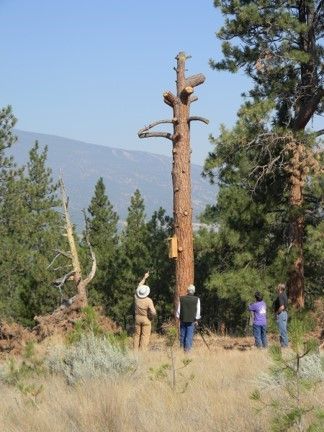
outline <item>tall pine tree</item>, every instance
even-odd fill
[[[30,157],[24,172],[20,171],[16,176],[7,180],[1,216],[4,226],[2,259],[0,267],[3,277],[0,289],[3,293],[7,292],[5,314],[27,325],[32,324],[33,317],[37,314],[51,311],[59,303],[59,294],[53,283],[56,276],[50,264],[55,254],[55,249],[60,248],[63,238],[60,230],[61,218],[56,209],[59,203],[56,197],[57,185],[53,183],[50,169],[46,167],[47,147],[41,152],[37,141],[29,153]],[[58,260],[55,265],[60,265]]]
[[[175,290],[175,262],[168,257],[168,238],[173,234],[173,223],[172,218],[168,216],[163,208],[159,208],[159,210],[155,211],[147,224],[148,234],[148,243],[150,251],[150,261],[151,263],[150,276],[147,282],[153,288],[151,296],[156,306],[157,312],[157,326],[159,327],[165,321],[170,319],[172,315],[174,294]]]
[[[46,313],[52,311],[59,301],[59,294],[57,290],[53,285],[53,281],[55,278],[55,271],[49,266],[55,254],[55,250],[62,246],[64,239],[61,232],[62,220],[62,216],[57,210],[60,204],[57,194],[58,190],[58,183],[54,183],[51,169],[46,166],[48,150],[47,145],[42,151],[36,141],[29,154],[29,160],[26,167],[27,185],[27,193],[26,200],[28,215],[28,229],[29,233],[27,245],[29,256],[30,265],[28,273],[29,285],[29,289],[21,294],[26,310],[26,316],[32,318],[35,314]]]
[[[211,140],[216,147],[206,160],[205,171],[212,179],[218,167],[221,189],[219,199],[214,215],[223,230],[222,235],[227,231],[230,267],[238,276],[238,270],[255,269],[259,280],[265,282],[267,277],[286,279],[292,303],[298,308],[304,307],[305,289],[305,245],[309,224],[316,227],[320,221],[318,206],[320,201],[314,187],[321,170],[321,161],[316,149],[316,139],[323,131],[313,131],[308,129],[314,116],[323,112],[323,22],[324,14],[322,1],[309,0],[294,2],[262,0],[257,1],[215,0],[215,6],[220,8],[226,19],[225,24],[216,35],[224,41],[222,48],[224,59],[210,62],[214,69],[235,72],[243,70],[253,82],[253,86],[239,112],[236,126],[231,131],[223,127],[219,138]],[[222,287],[225,275],[218,272],[218,278],[222,278]]]
[[[116,269],[116,255],[118,243],[118,234],[117,230],[119,218],[107,196],[105,186],[101,176],[95,186],[94,195],[88,208],[89,215],[88,220],[89,239],[95,253],[97,261],[97,271],[94,279],[89,288],[89,301],[93,303],[100,303],[106,305],[112,303],[108,300],[112,297],[111,290],[114,284],[114,280]]]
[[[133,314],[133,305],[135,289],[145,272],[151,269],[151,265],[150,246],[148,242],[148,232],[145,217],[145,208],[144,201],[139,190],[136,190],[131,198],[131,202],[128,208],[128,214],[126,220],[126,225],[121,235],[120,244],[117,262],[118,264],[117,271],[110,312],[117,321],[123,324],[127,324],[127,317]],[[147,283],[151,283],[148,279]]]

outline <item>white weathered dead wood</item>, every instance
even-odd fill
[[[188,122],[195,121],[200,121],[206,124],[209,124],[209,120],[203,117],[197,116],[191,116],[188,120]]]

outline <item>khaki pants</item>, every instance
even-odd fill
[[[149,342],[151,331],[151,322],[147,317],[143,316],[136,316],[135,319],[135,332],[133,342],[135,351],[136,350],[140,349],[144,350],[147,349]]]

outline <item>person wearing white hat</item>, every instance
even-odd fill
[[[148,297],[150,293],[150,289],[149,286],[145,285],[145,281],[149,276],[149,272],[147,272],[139,284],[136,290],[135,297],[135,330],[133,342],[135,350],[141,349],[143,350],[147,349],[149,343],[151,331],[151,322],[150,318],[156,315],[156,311],[152,299]]]

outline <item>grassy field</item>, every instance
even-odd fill
[[[172,389],[172,375],[170,370],[162,365],[170,364],[170,359],[165,349],[158,349],[138,354],[138,365],[135,371],[125,376],[113,379],[94,379],[72,386],[67,385],[64,380],[58,377],[39,377],[39,381],[44,387],[33,403],[16,388],[0,384],[1,397],[0,426],[1,432],[130,432],[138,431],[171,432],[199,431],[204,432],[262,432],[269,431],[269,412],[265,410],[256,414],[255,403],[248,398],[258,384],[258,376],[269,369],[270,359],[266,350],[249,349],[244,352],[236,349],[228,350],[215,346],[210,350],[200,344],[190,355],[186,355],[179,350],[175,350],[176,367],[184,367],[176,372],[176,388]],[[318,405],[324,400],[324,389],[321,385],[312,396],[314,403]]]

